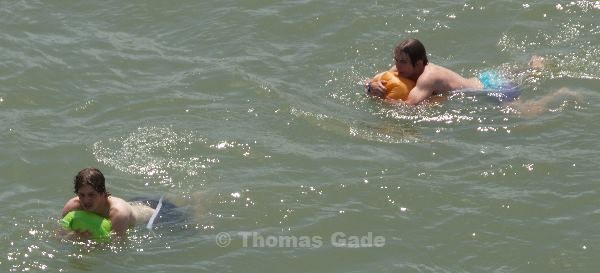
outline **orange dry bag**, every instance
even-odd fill
[[[373,81],[383,80],[386,81],[385,87],[388,91],[384,99],[402,100],[406,100],[408,96],[411,89],[415,87],[415,82],[409,79],[404,78],[398,76],[397,72],[386,71],[377,75],[373,78]]]

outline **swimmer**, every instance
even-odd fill
[[[394,50],[395,60],[395,65],[387,71],[392,72],[397,72],[399,76],[415,81],[415,87],[411,89],[406,100],[394,100],[394,102],[415,105],[435,95],[447,93],[451,91],[477,90],[484,91],[497,96],[499,100],[509,102],[511,106],[527,116],[534,116],[540,113],[552,102],[562,96],[573,97],[579,101],[583,100],[580,95],[566,88],[561,89],[554,93],[532,101],[525,101],[515,100],[519,95],[519,88],[498,71],[484,71],[479,78],[466,78],[447,68],[428,62],[425,47],[418,39],[408,39],[400,42]],[[367,94],[385,99],[388,92],[385,87],[387,82],[383,80],[373,80],[367,84]],[[529,68],[536,70],[544,68],[546,60],[542,57],[535,55],[529,60]],[[499,91],[494,93],[488,91]]]
[[[61,218],[71,211],[82,210],[92,212],[110,220],[112,224],[112,231],[118,235],[123,236],[128,228],[138,224],[146,224],[152,216],[154,209],[142,203],[138,202],[129,203],[121,198],[115,197],[106,191],[104,175],[98,169],[92,168],[85,168],[78,173],[74,179],[74,191],[77,195],[66,202],[63,209]],[[89,231],[75,234],[81,237],[86,238],[90,237]]]
[[[394,51],[395,65],[389,71],[398,73],[398,75],[412,80],[416,82],[415,86],[410,92],[407,99],[402,102],[409,105],[414,105],[418,104],[432,96],[449,92],[449,91],[465,89],[485,89],[484,85],[478,78],[465,78],[457,73],[447,68],[429,62],[424,45],[419,40],[413,39],[408,39],[400,42]],[[368,93],[381,98],[385,97],[387,91],[385,87],[385,81],[372,81],[367,85]]]

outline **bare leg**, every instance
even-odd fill
[[[510,106],[521,113],[524,116],[531,117],[536,116],[540,114],[548,108],[548,105],[556,101],[561,97],[571,97],[580,102],[582,101],[582,96],[579,94],[565,87],[563,87],[557,91],[550,94],[545,95],[540,98],[526,101],[524,100],[518,100],[511,103]],[[540,70],[545,68],[546,62],[545,58],[537,55],[533,55],[530,60],[528,64],[530,69],[529,73],[539,72]]]
[[[548,105],[553,102],[558,98],[562,96],[568,97],[572,97],[579,102],[583,101],[582,100],[582,96],[579,94],[569,89],[563,87],[557,91],[553,93],[544,96],[540,98],[535,100],[523,101],[516,101],[510,104],[512,107],[517,110],[523,115],[529,117],[537,116],[542,112],[546,110]]]
[[[545,58],[542,57],[537,55],[533,55],[528,63],[530,68],[536,68],[540,69],[544,67],[545,65]]]

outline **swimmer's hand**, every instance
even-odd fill
[[[374,81],[368,82],[366,87],[367,89],[367,93],[368,95],[378,97],[384,99],[387,93],[387,89],[385,88],[385,84],[388,83],[384,80],[380,81]]]
[[[88,240],[92,238],[92,233],[89,231],[70,231],[65,234],[63,233],[62,237],[69,240],[79,241],[83,241]]]

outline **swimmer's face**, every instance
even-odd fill
[[[106,197],[106,193],[100,193],[95,190],[91,185],[85,185],[81,186],[77,193],[82,209],[89,211],[96,211],[100,206]]]
[[[394,57],[395,63],[396,68],[400,76],[414,80],[418,79],[418,66],[423,63],[420,59],[416,64],[417,65],[413,66],[409,55],[404,52],[396,52]]]

